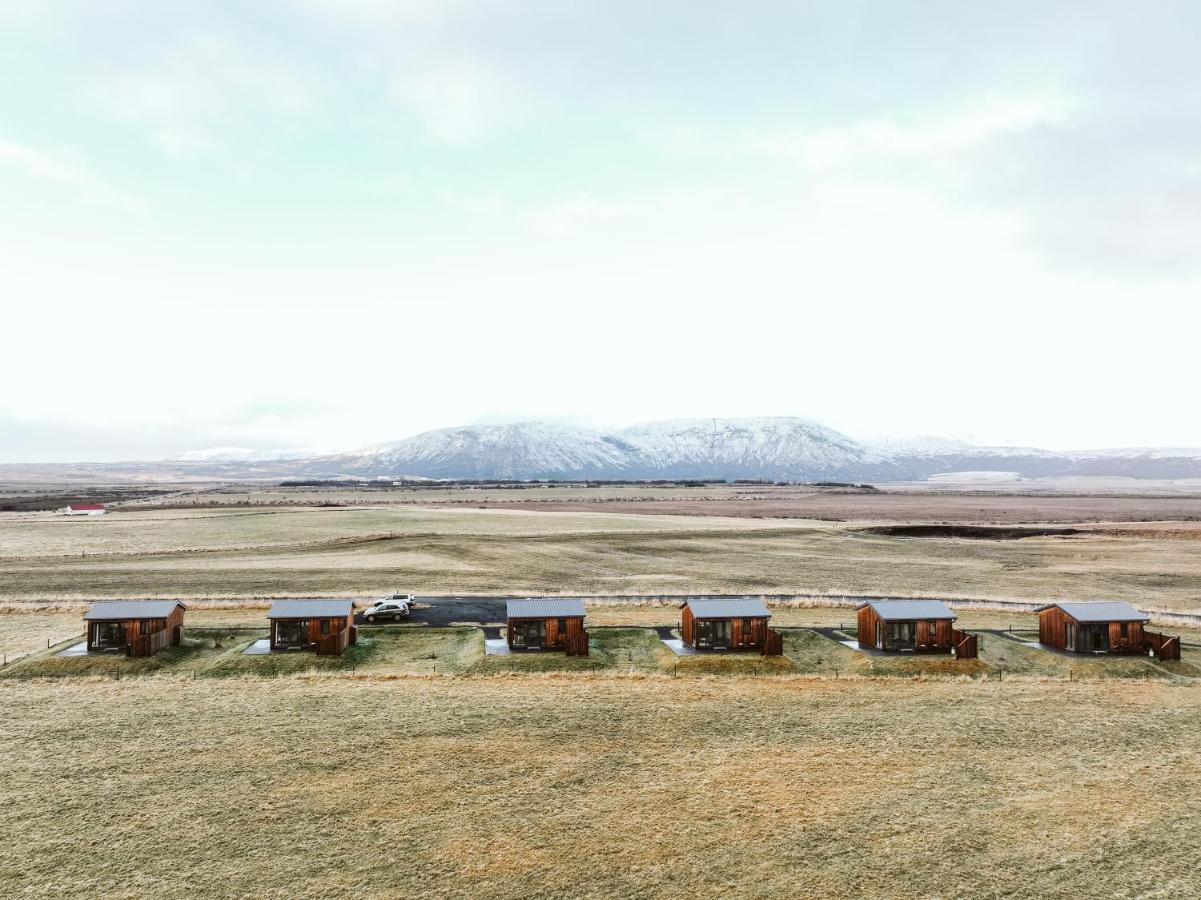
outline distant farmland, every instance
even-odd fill
[[[236,510],[153,510],[122,512],[82,523],[44,513],[0,516],[0,601],[51,601],[103,597],[163,596],[236,599],[296,595],[370,596],[393,588],[428,593],[632,594],[663,593],[876,593],[1027,600],[1116,597],[1154,608],[1189,610],[1201,606],[1201,545],[1187,528],[1133,525],[1010,540],[894,536],[853,525],[798,520],[417,508],[283,508]]]

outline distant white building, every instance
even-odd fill
[[[63,514],[69,516],[97,516],[106,514],[106,508],[104,504],[70,504],[62,510]]]

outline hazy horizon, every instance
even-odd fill
[[[494,417],[620,425],[733,410],[748,416],[796,412],[849,435],[936,435],[982,444],[1064,449],[1201,446],[1194,343],[1201,330],[1201,124],[1201,60],[1194,47],[1201,9],[1184,2],[990,5],[935,2],[680,4],[335,0],[199,5],[0,1],[0,255],[6,336],[0,366],[0,462],[160,459],[212,447],[346,449]]]

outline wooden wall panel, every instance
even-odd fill
[[[1066,626],[1068,619],[1067,615],[1057,606],[1042,610],[1039,614],[1039,641],[1045,645],[1062,649],[1066,649]]]
[[[858,610],[858,619],[857,623],[858,633],[858,641],[860,646],[877,647],[876,642],[876,624],[879,616],[871,606],[864,606]]]

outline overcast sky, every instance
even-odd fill
[[[196,3],[0,1],[0,462],[154,458],[213,446],[345,448],[469,422],[538,417],[609,426],[676,416],[799,414],[854,435],[934,435],[1059,449],[1111,446],[1201,446],[1201,114],[1201,7],[1189,2],[619,2],[379,0]]]

